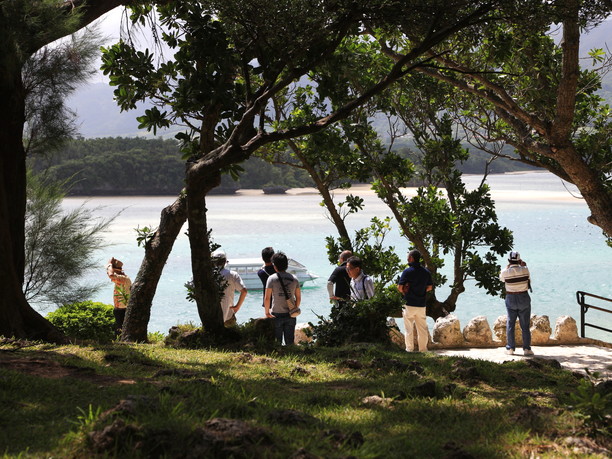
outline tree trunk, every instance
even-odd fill
[[[214,337],[222,336],[224,329],[223,316],[221,308],[219,291],[213,271],[210,248],[210,240],[206,215],[206,195],[210,188],[203,190],[197,186],[191,187],[188,180],[187,190],[187,211],[189,227],[189,234],[194,290],[194,294],[200,319],[205,330]],[[218,181],[220,181],[220,174],[218,174]]]
[[[446,301],[442,302],[437,299],[435,295],[427,301],[426,314],[427,316],[431,317],[434,321],[441,317],[445,317],[456,309],[456,303],[447,303]]]
[[[0,335],[7,337],[12,337],[20,339],[41,340],[58,343],[67,343],[66,337],[28,304],[23,293],[20,278],[23,274],[16,271],[14,261],[11,227],[9,223],[8,204],[10,200],[5,191],[5,177],[2,173],[2,182],[0,186],[0,292]],[[4,149],[5,143],[1,143],[7,137],[0,134],[0,158],[4,160],[6,152]],[[0,161],[4,173],[6,161]]]
[[[344,221],[341,217],[334,202],[328,187],[321,181],[318,178],[311,174],[317,188],[323,199],[324,204],[328,211],[331,219],[335,226],[339,234],[343,250],[353,250],[350,237]]]
[[[136,342],[143,342],[147,340],[148,326],[153,299],[164,267],[178,235],[186,220],[187,212],[186,197],[182,194],[173,204],[162,210],[159,226],[151,240],[145,244],[145,254],[137,276],[131,288],[131,292],[121,337],[121,341]]]
[[[25,116],[25,102],[21,74],[22,63],[19,57],[18,47],[7,33],[10,29],[7,18],[0,15],[0,42],[4,44],[0,54],[0,99],[4,103],[0,112],[0,290],[0,334],[9,337],[46,340],[56,342],[66,341],[63,335],[27,303],[22,291],[25,257],[24,247],[25,235],[26,180],[25,153],[22,138]]]
[[[563,40],[561,44],[563,55],[561,74],[557,96],[557,110],[550,130],[549,143],[556,152],[554,158],[580,191],[592,214],[587,221],[600,227],[608,237],[612,239],[612,193],[602,180],[602,176],[580,156],[572,140],[572,126],[575,119],[576,109],[576,98],[580,68],[579,46],[580,42],[580,25],[579,14],[581,3],[577,0],[569,0],[564,5],[565,9],[565,17],[563,21]]]
[[[20,17],[5,16],[5,10],[0,7],[0,99],[2,106],[0,113],[0,290],[0,334],[10,337],[58,342],[65,342],[66,338],[55,327],[32,308],[23,295],[22,286],[24,277],[25,255],[24,246],[25,236],[26,182],[26,158],[23,143],[23,131],[25,120],[25,94],[22,82],[22,67],[27,56],[59,37],[52,34],[66,31],[61,27],[35,37],[18,37],[18,43],[14,32],[15,28],[24,28],[23,24],[15,23],[24,19]],[[100,0],[91,2],[83,11],[93,6],[93,11],[80,19],[82,27],[121,3],[116,1]],[[66,2],[66,14],[73,14],[75,5]]]

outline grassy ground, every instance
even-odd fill
[[[0,347],[0,452],[7,457],[166,457],[341,458],[424,457],[432,458],[507,457],[609,457],[610,437],[592,432],[593,422],[571,407],[569,394],[577,391],[581,377],[538,359],[502,364],[426,354],[411,354],[366,344],[334,349],[304,347],[266,350],[192,350],[168,348],[161,344],[77,346],[38,345],[5,341]]]

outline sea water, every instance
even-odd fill
[[[516,174],[492,175],[488,179],[495,201],[500,224],[514,232],[514,250],[518,250],[527,263],[532,275],[532,313],[549,316],[552,328],[558,316],[571,315],[579,323],[580,309],[576,301],[576,291],[580,290],[612,299],[612,249],[607,247],[601,230],[585,221],[590,211],[574,189],[552,174],[537,172]],[[302,263],[320,278],[305,284],[302,290],[302,313],[297,322],[315,322],[329,314],[330,306],[326,286],[327,279],[334,268],[327,259],[324,237],[337,234],[320,203],[321,197],[312,189],[295,189],[284,195],[265,195],[260,192],[243,192],[230,196],[211,196],[207,198],[208,219],[214,241],[222,246],[229,259],[259,257],[263,247],[271,246]],[[109,245],[96,254],[100,269],[88,273],[83,282],[106,284],[92,300],[112,304],[112,285],[106,276],[105,267],[108,258],[113,257],[123,260],[125,272],[135,279],[145,250],[137,246],[135,227],[157,227],[161,210],[172,203],[175,197],[122,197],[66,198],[63,204],[66,211],[84,205],[100,218],[107,218],[117,215],[105,237]],[[200,325],[195,304],[187,300],[184,284],[191,279],[190,252],[185,225],[166,264],[153,302],[149,331],[167,332],[171,326],[189,322]],[[489,296],[468,279],[465,292],[459,298],[455,313],[463,328],[473,317],[484,315],[492,326],[498,316],[505,314],[504,301],[499,297]],[[365,201],[364,210],[345,219],[351,231],[367,226],[373,216],[383,217],[391,214],[387,207],[366,187],[357,187],[350,192],[361,195]],[[243,323],[263,315],[262,290],[251,290],[237,316],[238,321]],[[386,241],[404,260],[410,243],[400,236],[395,223]],[[612,329],[612,315],[590,309],[586,321]],[[587,336],[612,341],[610,333],[587,328]],[[464,176],[468,189],[477,186],[482,178],[478,176]],[[437,288],[437,297],[444,300],[450,287],[442,286]],[[441,272],[452,279],[450,262]],[[600,305],[612,310],[612,302]],[[432,330],[434,322],[428,317],[428,325]],[[336,197],[336,202],[343,199],[343,192]],[[499,263],[504,267],[507,262],[503,258]]]

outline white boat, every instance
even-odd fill
[[[236,271],[242,279],[247,289],[259,290],[263,290],[262,282],[256,273],[264,266],[261,258],[244,258],[242,259],[230,259],[226,266],[230,270]],[[287,272],[296,276],[302,287],[305,282],[312,281],[320,276],[309,272],[305,266],[293,259],[289,258]]]

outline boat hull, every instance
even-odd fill
[[[257,273],[263,266],[261,259],[233,259],[228,261],[227,268],[238,273],[242,279],[245,286],[248,290],[263,290],[263,285]],[[289,259],[289,265],[287,272],[295,275],[299,282],[301,288],[307,282],[311,282],[320,276],[309,272],[305,266],[293,259]]]

